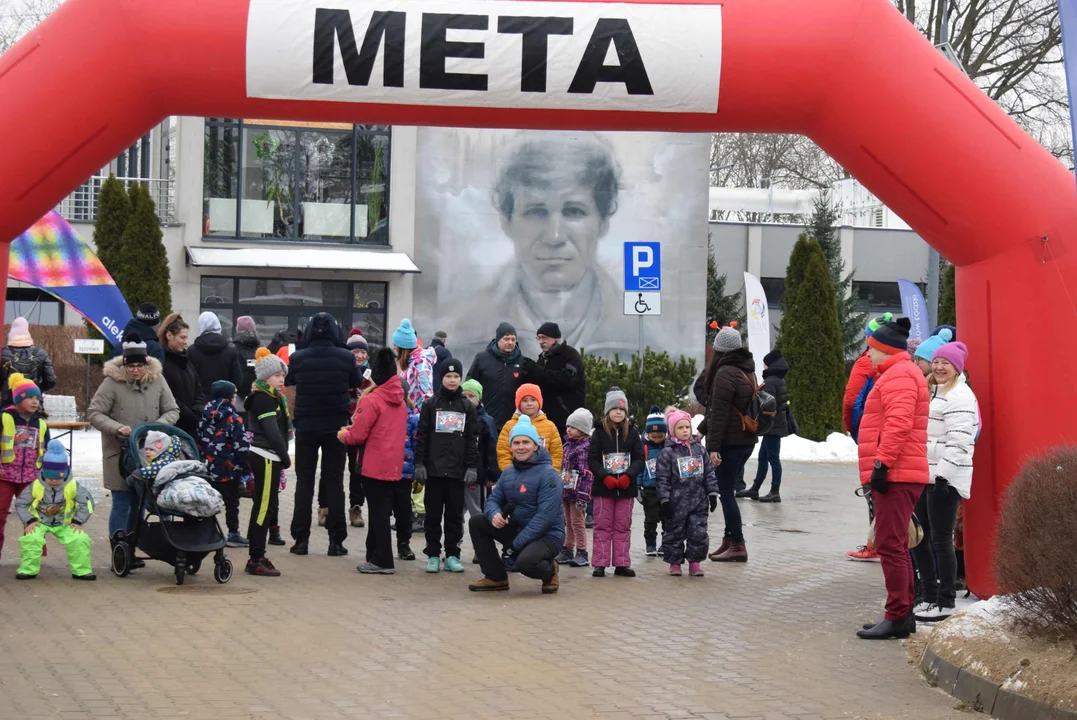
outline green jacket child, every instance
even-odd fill
[[[92,500],[88,492],[70,477],[67,453],[60,440],[51,440],[42,459],[40,478],[27,485],[16,501],[15,510],[25,526],[24,533],[19,539],[21,550],[21,559],[16,578],[20,580],[35,579],[40,571],[41,557],[47,534],[53,534],[66,549],[73,580],[97,580],[91,568],[91,538],[82,528],[93,512]]]

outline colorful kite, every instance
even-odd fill
[[[123,328],[133,317],[123,296],[109,273],[96,255],[71,226],[56,211],[51,211],[10,244],[9,277],[31,285],[54,296],[67,304],[98,329],[109,343],[116,345],[121,341]]]

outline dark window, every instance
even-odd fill
[[[220,317],[223,335],[232,337],[235,319],[244,315],[252,316],[258,328],[260,339],[267,345],[276,332],[293,333],[302,330],[310,316],[320,312],[329,312],[343,325],[346,333],[353,327],[359,327],[370,343],[382,346],[385,342],[385,328],[387,320],[387,283],[273,278],[234,278],[203,276],[201,280],[201,311],[212,311]]]
[[[390,133],[389,126],[365,126],[312,128],[221,118],[207,118],[204,166],[204,237],[263,238],[300,241],[388,244],[388,205]]]
[[[874,311],[882,311],[901,312],[901,296],[897,282],[884,282],[854,281],[852,285],[854,294],[860,302],[863,309]],[[925,292],[926,284],[918,283],[921,293]]]
[[[770,278],[764,277],[760,279],[760,283],[763,289],[770,307],[778,309],[783,306],[785,287],[785,278]]]

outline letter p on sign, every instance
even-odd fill
[[[650,247],[644,246],[634,246],[632,251],[633,255],[632,266],[632,275],[639,277],[643,268],[650,268],[653,264],[653,253]]]

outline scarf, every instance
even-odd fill
[[[288,401],[286,396],[278,390],[269,385],[265,380],[256,380],[252,386],[253,391],[258,392],[262,392],[270,396],[277,402],[287,421],[287,438],[289,441],[293,439],[294,432],[288,406]]]

